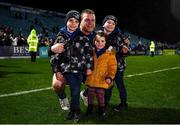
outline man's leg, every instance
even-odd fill
[[[84,105],[87,106],[88,106],[88,88],[85,89],[80,92],[80,96],[83,101]],[[85,83],[86,79],[86,75],[83,75],[83,79],[82,83]]]
[[[80,96],[83,101],[84,105],[87,106],[88,106],[88,88],[85,89],[80,92]]]
[[[59,97],[59,101],[60,105],[63,110],[69,110],[70,106],[68,99],[66,96],[65,89],[65,81],[63,75],[62,75],[60,79],[57,80],[55,72],[53,76],[52,86],[54,90],[58,96]]]
[[[69,83],[70,87],[71,95],[71,100],[70,111],[67,116],[66,119],[69,120],[74,119],[77,123],[80,119],[80,89],[83,77],[84,76],[80,73],[69,73],[65,75],[68,83]]]

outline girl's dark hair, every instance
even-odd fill
[[[102,30],[98,30],[97,32],[96,30],[96,35],[100,35],[99,36],[107,38],[107,36]]]

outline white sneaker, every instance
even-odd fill
[[[67,111],[68,110],[70,109],[70,105],[68,99],[69,98],[65,98],[63,99],[59,99],[60,105],[62,109]]]
[[[85,90],[83,90],[80,92],[80,96],[83,101],[85,106],[88,106],[88,97],[84,96],[83,94]]]

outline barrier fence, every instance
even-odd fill
[[[9,58],[30,58],[30,53],[28,51],[28,46],[0,46],[0,59]],[[163,50],[156,50],[155,55],[173,55],[177,54],[180,55],[180,49],[165,49]],[[40,58],[48,58],[48,47],[39,47],[37,52],[37,56]],[[150,51],[132,51],[131,50],[130,55],[150,55],[149,52]]]
[[[0,59],[9,58],[30,58],[30,54],[28,50],[28,46],[0,46]],[[48,58],[48,47],[39,47],[37,52],[37,56],[41,58]]]

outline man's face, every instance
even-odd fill
[[[87,34],[87,35],[94,31],[95,25],[95,15],[94,14],[84,13],[82,16],[80,27],[83,33]]]

